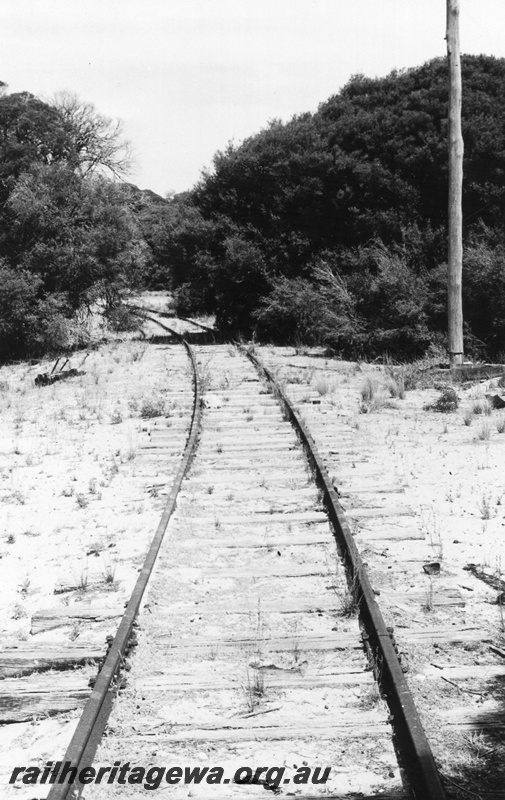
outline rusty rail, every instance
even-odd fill
[[[286,415],[299,435],[313,468],[317,482],[322,490],[324,502],[334,531],[338,549],[346,567],[350,584],[355,592],[363,633],[364,646],[373,657],[375,677],[390,710],[395,748],[413,797],[417,800],[445,800],[445,793],[416,707],[401,666],[395,646],[392,630],[387,628],[351,531],[322,459],[318,452],[314,441],[306,426],[271,373],[253,353],[242,348],[257,369],[273,388]]]
[[[191,348],[182,336],[158,322],[158,324],[178,338],[184,344],[193,368],[194,401],[190,429],[182,459],[162,515],[142,568],[115,636],[111,642],[103,664],[66,752],[63,761],[77,768],[76,774],[92,763],[112,709],[113,701],[120,686],[118,677],[127,652],[136,642],[134,636],[133,627],[169,521],[176,507],[177,496],[184,478],[188,470],[195,452],[201,424],[201,388],[195,359]],[[53,784],[48,795],[48,800],[75,800],[81,796],[84,786],[78,783],[70,784]]]

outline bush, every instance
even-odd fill
[[[121,304],[107,311],[106,317],[111,329],[116,332],[130,332],[138,330],[142,322],[142,318],[138,311],[133,310],[126,305]]]
[[[0,360],[5,361],[32,356],[38,357],[47,353],[56,352],[68,344],[68,320],[64,314],[67,310],[65,300],[61,295],[51,295],[43,299],[38,296],[42,283],[40,278],[25,271],[12,269],[4,263],[0,263],[0,285],[2,289],[0,296]]]
[[[311,345],[324,345],[350,354],[361,351],[363,336],[360,323],[355,312],[354,301],[347,289],[344,281],[338,274],[334,274],[328,266],[320,263],[313,272],[318,283],[314,283],[302,278],[292,278],[282,277],[274,281],[271,293],[261,300],[260,308],[255,312],[258,333],[261,337],[282,342],[301,342]]]
[[[447,387],[442,391],[437,400],[432,403],[425,406],[425,410],[429,410],[443,413],[455,411],[459,406],[460,400],[454,389],[451,387]]]

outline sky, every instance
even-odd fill
[[[391,70],[417,66],[432,58],[445,55],[446,0],[0,0],[0,78],[11,92],[28,91],[45,100],[65,89],[92,103],[102,115],[121,120],[136,157],[129,181],[163,195],[188,190],[198,182],[204,169],[212,169],[212,156],[231,141],[237,144],[264,128],[273,119],[289,120],[295,114],[314,110],[358,72],[371,77],[387,75]],[[505,57],[505,0],[461,0],[461,52]]]

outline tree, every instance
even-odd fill
[[[131,144],[123,138],[122,123],[100,114],[93,104],[81,101],[76,95],[68,92],[59,92],[51,104],[60,116],[72,145],[69,161],[70,165],[84,177],[90,173],[97,171],[116,177],[124,177],[130,172],[132,165]]]
[[[91,306],[96,300],[101,299],[109,312],[118,302],[123,292],[141,279],[144,264],[145,250],[140,233],[126,207],[120,189],[99,175],[84,180],[67,165],[57,164],[49,166],[34,165],[20,177],[9,199],[8,207],[11,215],[11,263],[41,279],[44,294],[61,294],[67,298],[69,313]]]
[[[27,92],[0,96],[0,211],[4,206],[19,176],[35,163],[47,165],[67,160],[71,155],[72,143],[67,130],[58,111]]]

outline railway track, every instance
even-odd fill
[[[125,407],[129,398],[144,397],[146,417],[125,422],[126,428],[122,434],[120,425],[113,428],[118,443],[125,439],[125,449],[103,462],[106,489],[94,478],[90,483],[93,494],[78,496],[84,506],[80,514],[87,519],[77,544],[68,542],[69,559],[67,568],[55,572],[51,551],[38,553],[38,538],[32,544],[38,567],[48,571],[47,591],[31,591],[27,598],[28,612],[21,636],[5,633],[10,629],[3,625],[0,654],[0,742],[3,783],[7,784],[13,766],[29,759],[32,764],[41,764],[53,756],[52,741],[55,755],[64,753],[75,727],[77,713],[82,710],[106,650],[105,639],[116,631],[159,519],[159,507],[167,502],[160,494],[170,487],[180,465],[195,405],[188,356],[183,345],[127,343],[111,351],[114,358],[92,355],[86,365],[89,374],[75,383],[34,390],[40,403],[49,391],[84,428],[89,442],[95,442],[95,474],[99,475],[100,442],[96,441],[90,410],[99,380],[115,366]],[[77,506],[75,496],[61,496],[61,482],[54,490],[49,479],[47,488],[42,484],[41,493],[55,496],[52,516],[64,526],[67,506]],[[33,788],[18,781],[17,785],[2,785],[1,797],[33,797]],[[116,543],[115,529],[123,532],[145,528],[136,536]],[[143,387],[130,387],[130,375],[144,374]],[[161,398],[169,416],[160,417],[156,405]],[[56,538],[47,519],[44,538]],[[9,569],[9,557],[3,552],[2,570]],[[30,511],[25,510],[25,529],[29,527]],[[9,524],[9,506],[1,522]],[[65,542],[58,541],[53,550],[61,550]],[[77,409],[72,409],[69,399],[77,399]],[[163,385],[162,397],[156,390],[159,383]],[[96,523],[95,504],[101,511]],[[135,427],[134,447],[130,436]],[[122,520],[116,527],[113,516]],[[112,413],[119,414],[117,405]],[[135,414],[145,413],[137,408]],[[164,434],[169,429],[169,440]]]
[[[157,766],[221,768],[218,797],[249,797],[262,788],[299,797],[440,798],[444,795],[396,655],[338,505],[317,455],[308,456],[298,436],[311,446],[306,430],[295,434],[293,414],[249,359],[231,345],[197,345],[194,349],[204,393],[201,439],[189,473],[182,479],[193,456],[187,450],[176,482],[183,482],[175,510],[176,484],[172,489],[143,574],[147,576],[159,551],[133,641],[131,633],[143,591],[137,585],[66,755],[53,757],[81,767],[91,764],[109,774],[111,765],[134,764],[147,770]],[[101,798],[145,793],[138,781],[104,782],[84,789],[84,796]],[[160,791],[175,796],[216,795],[216,786],[204,779],[191,787],[177,781]],[[164,447],[174,454],[173,433],[160,424],[150,432],[160,459]],[[38,786],[38,797],[75,798],[83,788],[55,783],[48,793]],[[120,688],[104,740],[95,754],[114,697]],[[173,341],[174,334],[168,329],[158,341]],[[152,320],[148,336],[159,328],[160,320]],[[355,613],[356,599],[361,609],[360,618]],[[198,327],[185,321],[186,331]],[[161,528],[169,530],[163,542]]]
[[[367,377],[379,382],[388,378],[376,367],[347,364],[314,356],[298,355],[286,348],[265,349],[265,359],[313,435],[352,530],[354,538],[364,559],[386,621],[394,635],[409,685],[450,797],[503,798],[503,745],[505,730],[503,714],[503,684],[505,669],[500,608],[492,596],[484,602],[478,570],[475,580],[458,556],[463,532],[475,525],[468,502],[455,505],[453,522],[435,509],[436,482],[444,470],[449,479],[455,462],[468,463],[468,470],[479,461],[457,415],[432,420],[424,411],[418,425],[415,401],[395,401],[409,405],[400,415],[394,407],[370,414],[358,414],[360,394]],[[434,475],[426,473],[426,465],[415,453],[429,426],[444,429],[448,424],[453,431],[436,447],[430,437],[425,444]],[[495,440],[485,458],[501,461],[500,442]],[[489,568],[479,575],[500,592],[502,583],[489,576]],[[470,553],[476,559],[482,544],[474,536]],[[426,511],[426,497],[433,506]],[[434,469],[443,464],[446,470]]]

